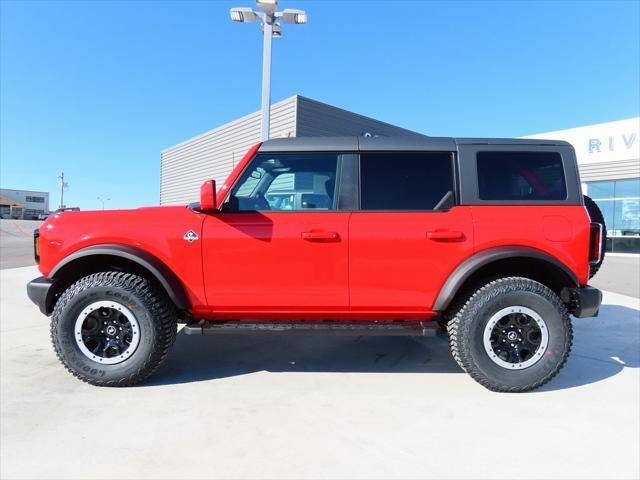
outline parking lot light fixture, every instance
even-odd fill
[[[236,7],[229,10],[232,21],[240,23],[251,23],[260,20],[263,37],[263,60],[262,83],[261,120],[261,139],[264,141],[269,139],[270,99],[271,61],[272,37],[278,38],[282,35],[280,22],[288,24],[306,24],[308,19],[305,10],[287,9],[277,12],[278,0],[256,0],[257,12],[250,8]]]
[[[307,16],[305,11],[293,9],[286,9],[281,12],[276,12],[275,17],[281,19],[283,23],[291,24],[307,24]]]
[[[231,8],[230,13],[231,18],[234,22],[245,23],[253,23],[259,18],[257,14],[250,8]]]

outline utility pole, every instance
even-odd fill
[[[64,189],[68,187],[68,183],[64,181],[64,172],[61,172],[60,176],[58,178],[60,181],[60,204],[59,209],[65,208],[63,196],[64,196]]]
[[[105,208],[105,202],[111,200],[109,196],[109,198],[104,198],[100,196],[98,196],[97,199],[102,202],[102,210],[106,209]]]
[[[271,62],[272,40],[274,19],[271,12],[262,13],[263,25],[263,61],[262,84],[261,109],[261,141],[269,140],[270,132],[270,113],[271,91]]]

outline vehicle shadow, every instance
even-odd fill
[[[640,311],[619,305],[602,304],[598,318],[574,319],[574,338],[572,351],[567,363],[555,379],[541,388],[539,392],[552,391],[581,386],[597,382],[616,375],[626,368],[640,368]]]
[[[174,348],[161,368],[144,386],[203,381],[263,371],[276,372],[411,372],[434,373],[462,373],[450,355],[446,337],[396,337],[268,334],[264,335],[228,335],[192,336],[179,332]]]
[[[140,386],[155,386],[212,380],[263,371],[276,372],[422,373],[427,374],[450,373],[463,373],[452,358],[444,335],[424,338],[416,337],[334,336],[308,335],[230,335],[192,336],[179,332],[174,347],[167,360],[154,376]],[[556,378],[538,391],[551,391],[576,387],[600,381],[618,374],[625,368],[638,368],[640,364],[640,311],[613,305],[603,305],[600,316],[592,319],[574,319],[574,346],[568,362]]]

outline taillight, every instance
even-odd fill
[[[592,264],[596,264],[600,261],[601,257],[603,237],[603,229],[602,224],[598,223],[591,223],[590,232],[589,257],[589,262]]]
[[[40,257],[40,243],[39,230],[35,228],[34,233],[34,255],[36,263],[39,263]]]

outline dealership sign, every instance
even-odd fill
[[[569,142],[574,146],[579,164],[636,159],[640,159],[640,117],[630,119],[617,121],[558,131],[550,132],[528,136],[523,138],[533,138],[563,140]]]
[[[609,136],[606,141],[607,149],[612,152],[616,150],[616,145],[619,149],[622,143],[627,150],[630,150],[633,146],[637,139],[637,134],[633,132],[627,135],[623,134],[620,135],[620,139],[617,139],[613,136]],[[596,153],[601,153],[602,149],[603,141],[599,138],[590,138],[588,148],[589,154]],[[621,138],[622,142],[619,141]]]

